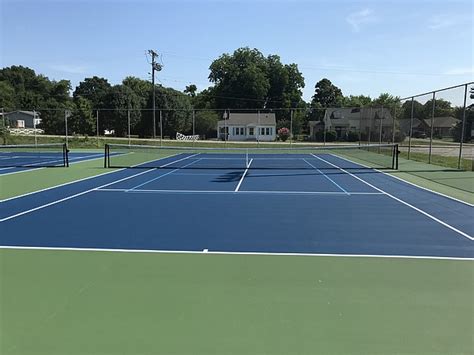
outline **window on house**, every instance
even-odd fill
[[[265,135],[265,129],[266,128],[262,127],[260,129],[260,135]]]
[[[270,135],[270,128],[267,127],[266,130],[266,135]]]
[[[243,127],[234,127],[234,135],[245,135],[245,132]]]
[[[253,127],[249,127],[248,130],[249,133],[247,133],[251,136],[255,135],[254,134],[254,128]]]

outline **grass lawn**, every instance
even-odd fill
[[[473,348],[473,283],[474,265],[472,261],[330,257],[312,257],[188,254],[151,254],[99,252],[0,250],[1,297],[0,302],[1,355],[23,354],[253,354],[388,354],[414,353],[421,354],[470,354]]]

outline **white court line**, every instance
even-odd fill
[[[4,173],[0,174],[0,177],[10,175],[26,172],[34,171],[44,169],[46,168],[44,167],[31,168],[25,167],[7,167],[9,168],[0,169],[1,170],[8,170],[21,168],[24,170],[18,170],[11,172]]]
[[[141,172],[106,184],[78,193],[69,196],[34,208],[0,219],[0,223],[1,222],[21,216],[53,205],[72,199],[91,192],[98,189],[118,183],[132,178],[138,176],[157,170],[155,169],[148,169]],[[121,170],[114,170],[114,171],[106,173],[100,175],[103,175],[116,172]],[[172,163],[169,163],[162,166],[170,165]],[[49,188],[45,190],[52,189]],[[161,160],[166,158],[162,158]],[[93,177],[97,177],[97,175]],[[67,183],[66,185],[71,183]],[[59,186],[55,186],[55,188]],[[121,169],[122,170],[126,169]]]
[[[179,170],[187,167],[201,160],[202,159],[198,159],[194,161],[181,167],[179,167],[171,171],[157,177],[149,180],[141,184],[135,186],[127,190],[128,191],[133,191],[138,188],[145,185],[162,178],[171,174]],[[200,154],[201,153],[197,153],[192,155],[164,165],[160,166],[160,168],[162,168],[174,163],[194,157]]]
[[[384,193],[378,192],[352,192],[348,193],[335,191],[274,191],[256,190],[254,191],[250,190],[246,191],[238,190],[240,191],[222,190],[182,190],[178,189],[174,190],[154,189],[142,189],[136,190],[108,188],[102,189],[102,188],[96,191],[101,192],[116,192],[139,193],[177,193],[200,194],[258,194],[301,195],[337,195],[341,196],[362,195],[385,195]]]
[[[426,216],[444,226],[450,229],[468,239],[474,240],[474,237],[452,226],[445,222],[418,208],[399,198],[392,195],[357,176],[334,164],[324,159],[314,155],[318,159],[348,174],[376,190],[381,192],[393,199],[409,207]]]
[[[34,191],[20,195],[12,197],[2,200],[0,200],[0,203],[6,202],[12,200],[24,197],[38,193],[61,187],[80,182],[95,178],[114,173],[124,170],[126,169],[124,168],[122,169],[121,169],[110,171],[100,174],[87,177],[77,180],[72,181],[46,188]],[[1,174],[0,177],[2,176]]]
[[[116,173],[128,169],[126,168],[112,168],[116,170],[109,171],[101,174],[91,176],[76,180],[57,185],[50,187],[38,190],[12,197],[0,201],[0,203],[6,202],[12,200],[19,198],[25,197],[31,195],[42,192],[61,187],[80,182],[99,177],[110,174]],[[179,154],[174,154],[159,159],[149,160],[152,161],[157,161],[167,159]],[[37,170],[42,168],[36,169],[31,169],[27,171],[32,171]],[[83,161],[75,162],[75,164],[82,163]],[[4,175],[9,175],[7,174],[0,174],[0,177]],[[147,163],[141,163],[136,166],[143,164]],[[136,167],[135,165],[131,168]],[[13,174],[12,172],[8,174]],[[102,159],[103,157],[99,158]],[[19,172],[14,172],[17,173]]]
[[[306,159],[303,159],[307,164],[316,170],[321,174],[327,179],[340,189],[342,191],[347,194],[349,194],[349,193],[332,179],[315,166],[307,161]]]
[[[151,168],[150,170],[146,170],[128,177],[123,178],[91,189],[77,193],[61,199],[57,200],[51,202],[16,214],[0,219],[0,222],[2,222],[36,211],[56,204],[78,197],[86,194],[98,189],[130,179],[134,177],[142,175],[156,170]]]
[[[337,155],[333,155],[336,157],[354,164],[362,166],[373,170],[383,174],[387,176],[398,180],[413,186],[424,190],[444,197],[467,205],[473,207],[474,207],[474,204],[472,204],[466,201],[461,200],[456,198],[442,193],[437,191],[432,190],[428,188],[421,186],[397,176],[392,173],[388,173],[378,169],[372,168],[364,164],[355,162],[343,157]],[[403,170],[399,172],[403,173]]]
[[[244,179],[247,174],[251,164],[252,164],[253,159],[251,159],[247,167],[242,175],[241,179],[239,180],[238,184],[235,189],[234,192],[238,192],[242,183]]]
[[[414,259],[437,260],[469,261],[473,261],[474,258],[427,256],[405,255],[396,255],[390,254],[388,255],[366,254],[312,253],[280,252],[244,252],[212,251],[208,249],[198,250],[200,251],[184,250],[161,250],[139,249],[126,249],[94,248],[60,247],[43,247],[21,246],[4,246],[0,245],[0,249],[11,250],[28,250],[51,251],[66,251],[89,252],[105,252],[126,253],[165,254],[187,254],[212,255],[254,256],[301,257],[332,257],[355,258],[370,258],[393,259]]]
[[[29,172],[44,169],[46,169],[46,167],[31,168],[27,167],[7,167],[9,168],[0,169],[1,170],[20,168],[24,168],[24,170],[20,170],[2,174],[0,174],[0,177],[10,175],[21,173]],[[90,156],[91,157],[95,157],[97,158],[89,159],[83,159],[79,161],[70,162],[72,161],[70,160],[77,160],[83,158],[87,158],[88,156],[77,157],[73,158],[69,158],[69,161],[70,165],[82,163],[96,160],[103,159],[103,154],[95,154]]]

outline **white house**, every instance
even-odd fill
[[[231,141],[244,141],[248,140],[265,141],[274,141],[276,138],[276,119],[274,113],[229,113],[227,119],[218,121],[217,130],[219,139]]]

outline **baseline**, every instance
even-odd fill
[[[316,257],[336,257],[359,258],[371,258],[394,259],[449,260],[460,261],[473,261],[474,258],[447,257],[433,256],[401,255],[354,254],[328,253],[304,253],[282,252],[241,252],[213,251],[208,249],[198,250],[168,250],[146,249],[123,249],[119,248],[115,249],[107,248],[88,248],[66,247],[50,247],[16,246],[6,246],[0,245],[0,250],[34,250],[57,251],[97,252],[135,253],[177,254],[221,255],[232,255],[237,256],[241,255],[260,256],[273,256]]]

